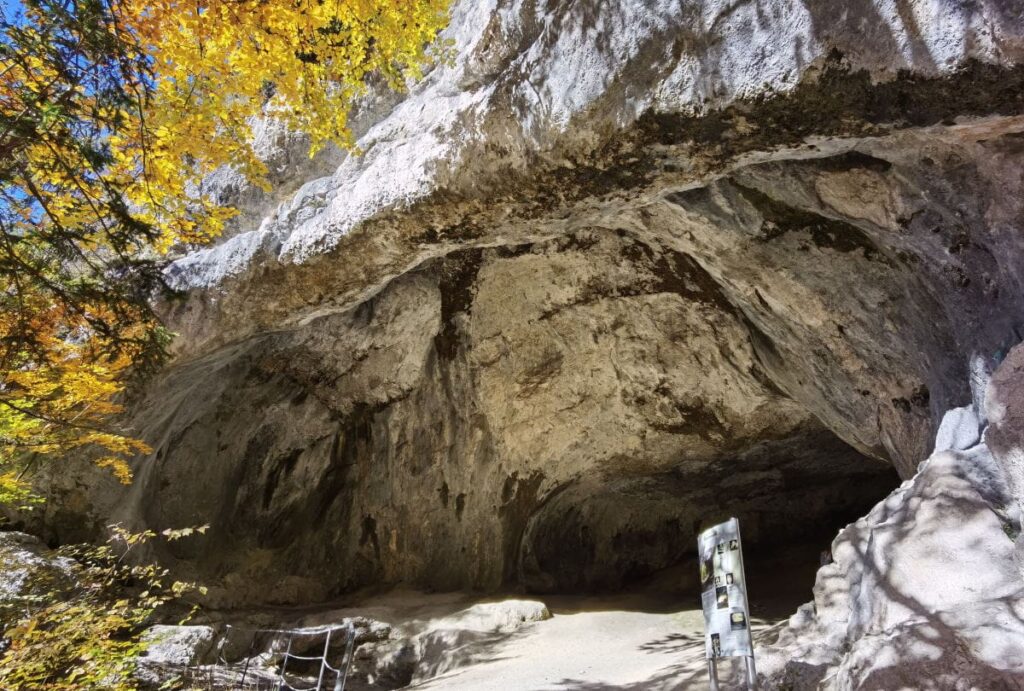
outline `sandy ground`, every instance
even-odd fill
[[[545,599],[553,615],[552,619],[527,625],[507,635],[503,640],[490,642],[486,650],[467,652],[464,666],[409,688],[423,690],[553,690],[596,691],[609,689],[661,691],[708,688],[701,612],[695,609],[672,612],[647,611],[643,600],[628,597],[602,599],[561,597]],[[738,665],[731,676],[726,669],[721,670],[722,688],[742,688],[742,684],[728,683],[739,680]],[[754,620],[759,635],[763,635],[772,622]]]

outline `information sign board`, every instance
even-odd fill
[[[738,519],[732,518],[701,533],[698,539],[698,553],[700,561],[701,597],[705,623],[706,657],[711,660],[723,657],[745,656],[753,659],[753,646],[750,627],[746,584]]]

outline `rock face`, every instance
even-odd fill
[[[221,602],[309,602],[366,584],[404,582],[440,588],[521,586],[535,591],[614,588],[689,558],[701,524],[736,514],[754,547],[813,537],[861,514],[928,455],[943,412],[971,400],[970,379],[1020,341],[1024,303],[1024,18],[1018,3],[880,2],[466,2],[452,9],[456,57],[402,97],[377,93],[362,107],[362,156],[333,154],[308,164],[288,152],[296,139],[261,128],[280,188],[265,198],[225,173],[224,198],[243,202],[254,225],[179,259],[168,272],[189,299],[166,310],[177,339],[178,359],[133,402],[130,425],[154,447],[127,491],[102,478],[63,475],[49,480],[50,506],[39,529],[56,539],[78,539],[115,519],[137,526],[212,525],[208,534],[161,556],[173,567],[205,581]]]
[[[807,689],[910,688],[1017,689],[1024,681],[1024,656],[1018,643],[1024,636],[1024,589],[1015,542],[1020,542],[1020,494],[1012,479],[1020,453],[1023,346],[1017,346],[997,371],[980,406],[950,411],[941,427],[960,429],[952,445],[936,451],[909,480],[865,516],[841,532],[831,546],[835,562],[818,571],[814,602],[801,608],[773,646],[758,652],[767,688]],[[989,421],[983,439],[979,431]]]

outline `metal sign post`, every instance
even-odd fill
[[[717,660],[724,657],[745,657],[747,685],[750,690],[755,688],[756,674],[740,534],[738,519],[732,518],[702,532],[698,538],[698,552],[700,567],[702,605],[705,622],[706,653],[711,690],[718,691]]]

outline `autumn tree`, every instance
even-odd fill
[[[130,477],[124,458],[146,447],[110,425],[129,374],[144,374],[161,364],[170,338],[153,309],[153,297],[167,290],[161,270],[168,252],[215,238],[234,211],[216,205],[203,181],[217,167],[233,166],[261,185],[266,171],[249,143],[252,118],[269,115],[310,136],[312,153],[329,142],[351,148],[348,113],[372,74],[399,90],[433,60],[432,41],[447,21],[447,0],[24,0],[21,5],[0,5],[0,500],[12,500],[25,488],[17,479],[31,463],[76,449],[113,468],[124,481]]]

